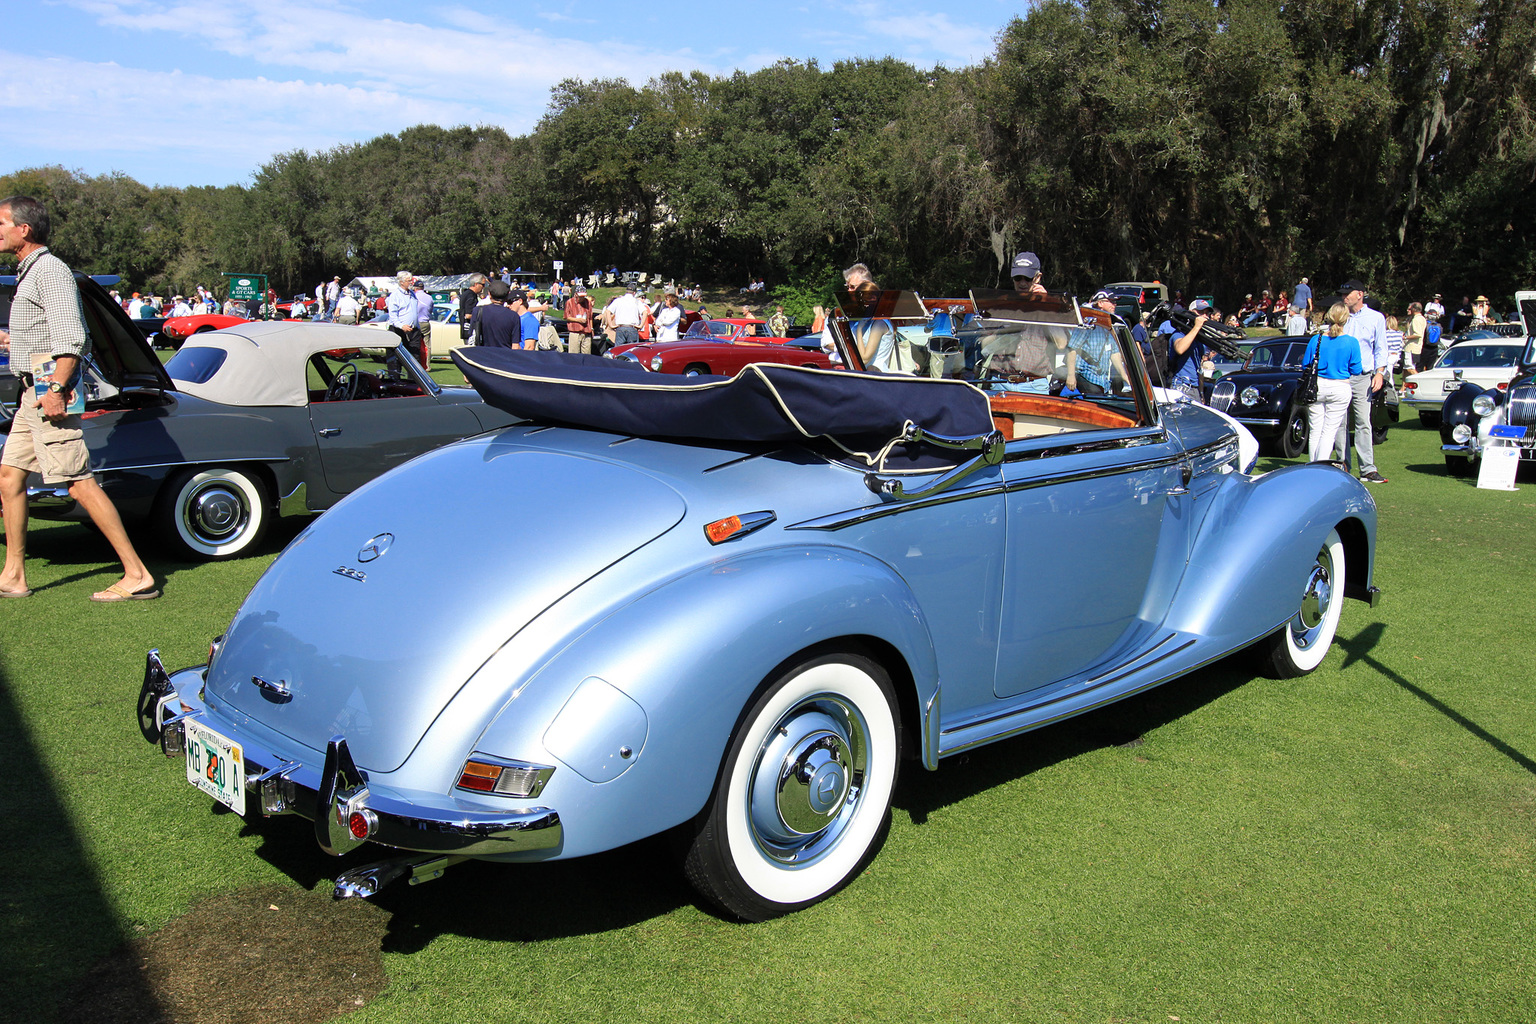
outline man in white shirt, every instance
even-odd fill
[[[1289,308],[1288,315],[1285,324],[1285,335],[1303,335],[1307,333],[1308,327],[1308,322],[1304,307],[1294,300]]]
[[[640,325],[647,312],[645,305],[637,296],[637,285],[631,281],[626,287],[626,292],[611,300],[605,310],[610,316],[615,332],[615,345],[638,343]]]
[[[1355,420],[1354,443],[1359,460],[1360,480],[1371,483],[1384,483],[1388,480],[1378,472],[1374,460],[1374,448],[1370,415],[1373,395],[1384,386],[1386,369],[1390,359],[1386,322],[1383,314],[1364,304],[1366,286],[1357,279],[1350,279],[1338,291],[1350,313],[1344,332],[1359,340],[1364,372],[1351,377],[1351,412]],[[1344,451],[1347,464],[1346,422],[1340,425],[1337,443],[1339,450]]]
[[[1445,314],[1445,310],[1441,300],[1443,296],[1439,293],[1435,293],[1431,301],[1424,305],[1424,313],[1426,317],[1432,317],[1438,319],[1443,319]]]

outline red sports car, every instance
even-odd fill
[[[221,314],[197,314],[166,319],[160,330],[161,335],[170,341],[173,347],[178,347],[188,338],[194,334],[217,330],[249,322],[246,318]]]
[[[820,349],[820,336],[792,339],[778,338],[767,335],[764,321],[740,318],[723,318],[694,323],[680,340],[671,342],[648,342],[617,346],[607,354],[610,358],[634,361],[652,371],[690,375],[708,374],[733,376],[749,363],[777,363],[831,369],[831,359]]]

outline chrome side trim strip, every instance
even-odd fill
[[[278,512],[280,517],[307,515],[311,510],[308,503],[307,492],[307,482],[302,480],[287,494],[280,497]]]

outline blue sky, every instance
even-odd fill
[[[660,71],[698,69],[714,75],[761,68],[783,58],[835,60],[892,55],[920,67],[970,65],[991,54],[997,32],[1025,8],[1026,0],[875,0],[832,5],[611,2],[607,0],[457,3],[338,0],[8,0],[0,53],[0,103],[5,119],[5,157],[0,172],[54,163],[92,175],[120,171],[148,184],[182,186],[248,183],[253,172],[275,154],[300,148],[315,151],[424,123],[500,125],[514,135],[529,132],[547,107],[550,87],[565,78],[624,78],[638,86]]]

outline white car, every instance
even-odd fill
[[[1438,426],[1445,397],[1458,389],[1465,383],[1472,383],[1484,390],[1504,391],[1516,372],[1525,341],[1480,331],[1471,333],[1487,335],[1463,339],[1441,353],[1434,367],[1409,377],[1402,387],[1401,400],[1404,405],[1417,410],[1422,424],[1431,427]]]

